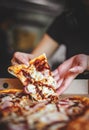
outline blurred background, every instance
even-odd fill
[[[39,41],[46,30],[55,17],[63,10],[63,5],[62,7],[63,0],[62,1],[60,0],[0,0],[0,6],[2,15],[0,17],[4,15],[4,17],[7,16],[11,25],[8,29],[7,31],[9,38],[9,45],[12,47],[13,51],[25,51],[27,52],[32,50],[36,45]]]
[[[0,0],[0,71],[0,77],[8,77],[8,74],[6,75],[7,68],[10,64],[10,60],[13,55],[14,52],[17,51],[28,52],[30,53],[35,47],[39,42],[46,30],[51,23],[55,18],[58,15],[62,12],[64,8],[63,7],[64,0]],[[51,58],[50,63],[50,65],[53,61]],[[65,50],[63,47],[62,48]],[[55,55],[54,58],[55,60]],[[58,51],[57,53],[59,53]]]

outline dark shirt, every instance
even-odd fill
[[[57,17],[47,31],[48,35],[49,35],[60,44],[65,44],[67,48],[67,52],[66,57],[67,59],[77,54],[88,54],[89,56],[89,18],[88,14],[85,13],[85,10],[75,10],[73,11],[65,12],[61,14],[61,15]]]
[[[9,53],[9,52],[8,48],[9,50],[8,45],[8,41],[6,32],[2,29],[0,29],[0,78],[11,77],[13,76],[10,76],[10,75],[7,71],[8,66],[10,66],[10,61],[11,57]]]

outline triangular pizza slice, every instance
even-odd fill
[[[57,85],[56,82],[52,76],[51,70],[49,65],[45,54],[43,54],[41,55],[31,60],[30,59],[29,66],[27,66],[23,64],[11,66],[8,68],[8,72],[12,74],[17,77],[21,81],[24,86],[24,88],[25,92],[30,94],[32,97],[33,98],[38,101],[47,100],[45,99],[57,100],[58,98],[58,94],[57,96],[56,89]]]

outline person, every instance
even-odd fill
[[[0,77],[2,78],[9,77],[7,76],[11,77],[9,73],[7,72],[7,68],[10,64],[11,56],[12,56],[10,52],[11,52],[11,47],[9,46],[8,35],[7,33],[14,20],[13,16],[14,10],[4,7],[0,7]]]
[[[44,52],[45,52],[48,58],[52,55],[61,44],[65,44],[67,47],[66,59],[69,59],[62,64],[55,70],[53,71],[53,75],[54,77],[57,81],[59,86],[57,90],[59,91],[56,91],[60,94],[66,89],[75,77],[82,73],[86,70],[89,70],[89,66],[88,68],[89,62],[89,35],[88,37],[89,31],[89,2],[86,0],[67,0],[66,2],[68,3],[65,9],[62,13],[62,14],[57,17],[48,29],[46,33],[44,35],[42,39],[36,48],[33,50],[32,54],[28,54],[20,52],[16,52],[11,60],[12,64],[24,63],[28,65],[28,61],[34,56],[37,56]],[[81,75],[80,76],[81,78]]]

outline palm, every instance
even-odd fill
[[[69,86],[72,81],[77,75],[81,73],[85,70],[86,70],[87,66],[87,56],[82,54],[78,55],[77,55],[73,57],[66,61],[57,68],[53,73],[53,75],[58,84],[58,86],[57,90],[58,94],[60,94]]]

